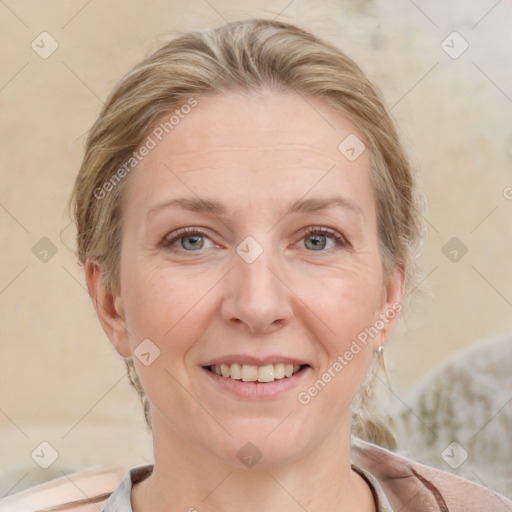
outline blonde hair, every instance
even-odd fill
[[[113,90],[88,136],[84,157],[71,197],[77,229],[77,250],[79,263],[84,264],[89,259],[96,259],[101,265],[105,284],[114,294],[119,292],[119,257],[121,242],[121,207],[129,170],[126,165],[145,141],[148,134],[167,115],[205,94],[221,94],[232,90],[254,92],[261,90],[290,91],[320,99],[351,120],[364,137],[364,142],[372,158],[371,179],[376,195],[379,240],[384,272],[388,273],[398,266],[405,268],[405,285],[406,297],[419,278],[416,253],[419,248],[422,228],[417,189],[411,166],[400,142],[395,125],[386,110],[379,91],[368,79],[355,62],[334,46],[291,24],[261,19],[250,19],[230,23],[213,29],[182,34],[167,43],[128,72]],[[392,446],[384,427],[372,419],[353,423],[357,432],[375,442]],[[142,398],[147,424],[151,426],[150,407],[130,357],[126,361],[129,380]]]

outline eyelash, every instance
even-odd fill
[[[312,251],[308,252],[328,252],[328,253],[337,248],[351,248],[350,244],[344,236],[332,229],[320,226],[311,226],[303,232],[301,240],[312,234],[328,235],[335,240],[336,248],[326,249],[328,250]],[[209,238],[208,233],[200,228],[191,227],[187,228],[182,228],[176,231],[171,238],[165,237],[163,240],[161,246],[175,252],[201,252],[199,251],[188,251],[181,248],[177,249],[172,247],[175,242],[187,236],[196,235],[200,235]]]

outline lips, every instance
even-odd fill
[[[312,367],[300,360],[277,356],[261,358],[238,356],[232,356],[213,359],[206,365],[202,365],[201,369],[206,378],[206,387],[202,392],[208,394],[211,390],[232,396],[239,400],[271,401],[280,398],[298,388],[303,389],[306,382],[311,376]]]
[[[307,365],[303,365],[288,363],[278,363],[261,365],[233,363],[229,364],[224,363],[220,364],[208,365],[206,368],[210,371],[225,378],[235,380],[240,380],[244,382],[253,382],[266,383],[291,377]]]
[[[236,380],[239,383],[245,382],[252,383],[271,383],[275,381],[279,381],[283,382],[293,377],[309,366],[305,361],[297,358],[292,358],[284,355],[274,354],[263,356],[264,355],[233,354],[220,357],[207,361],[202,367],[218,377],[223,381],[235,384]]]

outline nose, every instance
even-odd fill
[[[280,328],[289,323],[293,313],[291,298],[293,294],[287,284],[282,268],[270,254],[270,250],[264,250],[262,254],[254,261],[250,263],[235,255],[236,261],[234,267],[226,277],[224,284],[224,294],[221,312],[224,321],[232,327],[254,334],[268,334]]]

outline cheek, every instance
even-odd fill
[[[216,282],[212,277],[200,276],[193,277],[184,272],[170,271],[164,268],[154,267],[150,268],[137,268],[126,280],[126,320],[131,347],[135,351],[142,340],[149,339],[157,345],[163,357],[159,357],[159,365],[163,364],[170,369],[183,359],[187,352],[205,329],[205,323],[209,320],[208,313],[205,309],[207,302],[205,298]]]
[[[375,329],[377,306],[382,290],[379,284],[380,275],[367,268],[360,267],[342,278],[324,280],[323,285],[308,303],[311,310],[319,317],[312,321],[316,327],[317,337],[323,347],[323,356],[320,360],[319,376],[321,381],[308,395],[313,396],[321,391],[325,399],[340,406],[348,405],[357,392],[366,375],[373,354],[374,340],[378,333]],[[327,392],[323,394],[323,388],[330,388]]]
[[[129,337],[134,356],[136,370],[143,387],[153,407],[160,411],[173,410],[189,410],[197,406],[184,389],[191,389],[191,384],[187,359],[209,320],[205,301],[201,300],[213,285],[201,279],[192,280],[176,274],[157,269],[139,269],[126,280],[127,297],[126,302],[126,317]],[[201,408],[190,413],[191,419],[202,414]]]
[[[315,378],[308,387],[300,390],[297,396],[298,403],[305,407],[304,411],[314,417],[318,415],[324,418],[325,425],[329,425],[331,421],[338,421],[343,411],[349,414],[350,406],[366,377],[373,355],[373,338],[369,333],[374,321],[375,293],[362,294],[356,286],[332,287],[332,293],[327,293],[332,299],[323,303],[322,320],[327,325],[328,334],[321,337],[322,355],[319,359],[319,367],[315,369]]]
[[[359,265],[337,272],[331,272],[329,276],[323,276],[318,280],[306,279],[301,292],[311,310],[320,321],[324,324],[329,335],[327,338],[331,346],[342,348],[348,339],[356,337],[359,333],[373,324],[382,292],[381,277],[380,273],[373,270],[375,266],[363,265]]]
[[[190,309],[189,303],[194,299],[195,293],[193,287],[187,286],[177,273],[171,277],[165,270],[153,265],[133,265],[125,270],[125,279],[123,283],[125,287],[125,300],[130,330],[132,334],[146,330],[154,336],[159,339],[177,323],[179,319],[186,316],[187,308]]]

